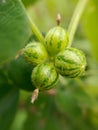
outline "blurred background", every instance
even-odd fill
[[[19,57],[19,59],[15,61],[16,60],[12,61],[2,68],[6,68],[4,72],[0,71],[1,79],[0,84],[3,84],[3,90],[0,86],[0,114],[2,115],[0,118],[0,129],[3,130],[98,130],[98,23],[98,0],[89,0],[86,8],[80,21],[76,32],[72,46],[82,50],[85,54],[87,59],[87,66],[85,75],[80,78],[72,79],[65,78],[61,77],[59,83],[56,88],[46,92],[41,92],[38,98],[34,104],[30,103],[32,91],[33,89],[29,77],[32,67],[25,63],[23,57]],[[45,34],[48,30],[56,25],[56,17],[59,12],[61,15],[61,26],[67,30],[73,13],[78,1],[79,0],[29,0],[22,0],[28,14],[36,24],[40,31]],[[13,79],[13,82],[16,84],[14,89],[12,91],[13,84],[11,79]],[[7,77],[8,84],[5,81],[5,77]],[[28,88],[24,90],[26,85]],[[21,87],[23,89],[16,90]],[[7,85],[6,91],[4,90]],[[10,83],[10,88],[8,83]]]

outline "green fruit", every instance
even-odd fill
[[[57,70],[62,76],[66,76],[70,78],[74,78],[78,76],[81,76],[83,73],[85,69],[86,65],[86,60],[85,56],[83,52],[75,48],[66,48],[66,49],[58,54],[55,58],[55,66]]]
[[[31,79],[32,82],[35,86],[37,88],[40,90],[45,90],[50,89],[56,85],[58,80],[58,75],[53,64],[51,63],[42,63],[44,64],[40,64],[34,68],[32,72]]]
[[[23,54],[26,60],[34,66],[44,62],[47,60],[48,56],[48,54],[43,44],[39,42],[33,42],[29,44],[24,48],[24,50]]]
[[[68,44],[68,36],[66,32],[63,28],[58,26],[59,27],[55,27],[50,30],[49,31],[46,35],[45,40],[45,46],[49,54],[52,56],[56,55],[58,53],[66,48]]]

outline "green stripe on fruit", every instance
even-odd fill
[[[58,53],[66,48],[68,44],[68,36],[66,32],[62,27],[58,26],[56,27],[55,27],[49,30],[50,31],[46,34],[45,39],[45,46],[49,54],[49,55],[54,56]]]
[[[33,69],[31,77],[31,81],[32,81],[36,88],[39,88],[39,90],[46,90],[52,88],[57,84],[58,78],[59,77],[58,74],[55,69],[54,65],[51,63],[43,63],[38,65]]]
[[[48,54],[43,44],[39,42],[32,42],[28,44],[24,49],[23,53],[24,57],[26,60],[26,61],[30,63],[34,66],[35,66],[46,61],[48,58]]]
[[[57,71],[63,76],[69,77],[72,78],[79,76],[80,76],[84,73],[86,65],[86,59],[84,53],[82,51],[75,48],[66,48],[65,50],[60,52],[60,53],[56,55],[55,60],[55,66]]]

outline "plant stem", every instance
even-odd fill
[[[74,12],[70,23],[68,28],[69,40],[69,46],[68,44],[69,48],[72,44],[73,39],[78,25],[79,21],[86,6],[88,1],[90,0],[79,0],[76,7]]]
[[[44,38],[40,31],[39,30],[30,17],[29,15],[28,17],[32,31],[39,41],[43,43],[44,42]]]

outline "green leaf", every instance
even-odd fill
[[[88,106],[87,100],[88,101],[89,101],[87,97],[85,95],[85,97],[80,92],[78,96],[78,92],[79,91],[75,92],[76,88],[75,90],[71,87],[72,91],[67,89],[65,91],[63,90],[64,91],[59,90],[56,96],[56,103],[58,110],[66,116],[67,120],[68,123],[67,123],[70,127],[71,125],[72,130],[90,130],[93,128],[90,128],[91,126],[87,124],[86,119],[87,121],[86,117],[87,118],[86,116],[87,112],[88,109],[85,109],[85,106],[86,102]],[[70,87],[69,85],[68,87]],[[73,85],[72,87],[74,87]],[[85,110],[85,114],[84,112]]]
[[[27,113],[25,109],[19,109],[16,114],[14,121],[11,127],[11,130],[22,130],[23,125],[27,117]]]
[[[5,74],[5,70],[4,72],[3,68],[0,68],[0,87],[5,86],[8,84],[8,80]]]
[[[31,76],[32,70],[33,68],[31,64],[26,63],[25,58],[24,60],[23,56],[21,56],[17,59],[15,59],[10,62],[10,63],[5,66],[5,70],[6,68],[8,78],[11,80],[16,87],[29,91],[33,91],[35,88],[33,84],[31,82]]]
[[[98,28],[97,30],[98,22],[98,1],[96,0],[90,0],[89,4],[88,5],[84,14],[82,22],[85,32],[85,33],[91,44],[91,49],[92,47],[93,53],[98,62]]]
[[[96,100],[92,98],[91,95],[86,92],[85,89],[84,89],[81,87],[77,87],[75,90],[75,92],[73,94],[76,99],[77,99],[78,103],[81,108],[81,109],[85,109],[92,108],[94,105],[95,101]]]
[[[68,90],[64,91],[61,91],[59,90],[56,96],[56,97],[55,101],[56,99],[56,104],[59,110],[64,113],[68,116],[72,118],[76,118],[80,117],[81,113],[81,111],[78,105],[77,99],[71,94],[69,90],[67,91]]]
[[[64,129],[69,130],[66,122],[66,118],[58,117],[60,116],[56,115],[53,113],[52,115],[48,116],[47,121],[45,125],[45,129],[43,130],[60,130],[62,127],[62,130],[66,130]]]
[[[28,115],[28,116],[24,124],[23,130],[37,130],[41,129],[39,130],[44,130],[45,124],[44,122],[46,122],[46,118],[49,114],[50,113],[50,109],[54,107],[52,106],[51,105],[51,101],[50,97],[45,94],[39,93],[39,94],[38,98],[35,102],[33,106],[30,102],[30,98],[27,100],[26,107]]]
[[[0,128],[3,130],[9,130],[9,128],[11,124],[12,123],[17,109],[19,97],[19,92],[16,88],[12,87],[14,88],[8,87],[2,86],[4,87],[0,87]]]
[[[44,93],[40,93],[38,98],[33,105],[30,102],[30,98],[28,101],[26,107],[27,105],[27,110],[28,116],[24,124],[24,126],[22,130],[40,130],[38,129],[43,130],[60,130],[62,127],[62,130],[65,130],[65,129],[67,127],[66,118],[65,116],[64,118],[64,115],[60,113],[59,112],[55,105],[54,98],[52,95],[48,95]],[[67,130],[68,130],[70,129],[66,129]]]
[[[10,58],[11,58],[16,55],[17,51],[22,48],[23,48],[28,39],[30,35],[31,31],[28,20],[26,14],[25,10],[21,2],[19,1],[21,0],[0,0],[0,62],[7,60]]]
[[[23,4],[27,7],[33,4],[37,1],[39,0],[22,0]]]

